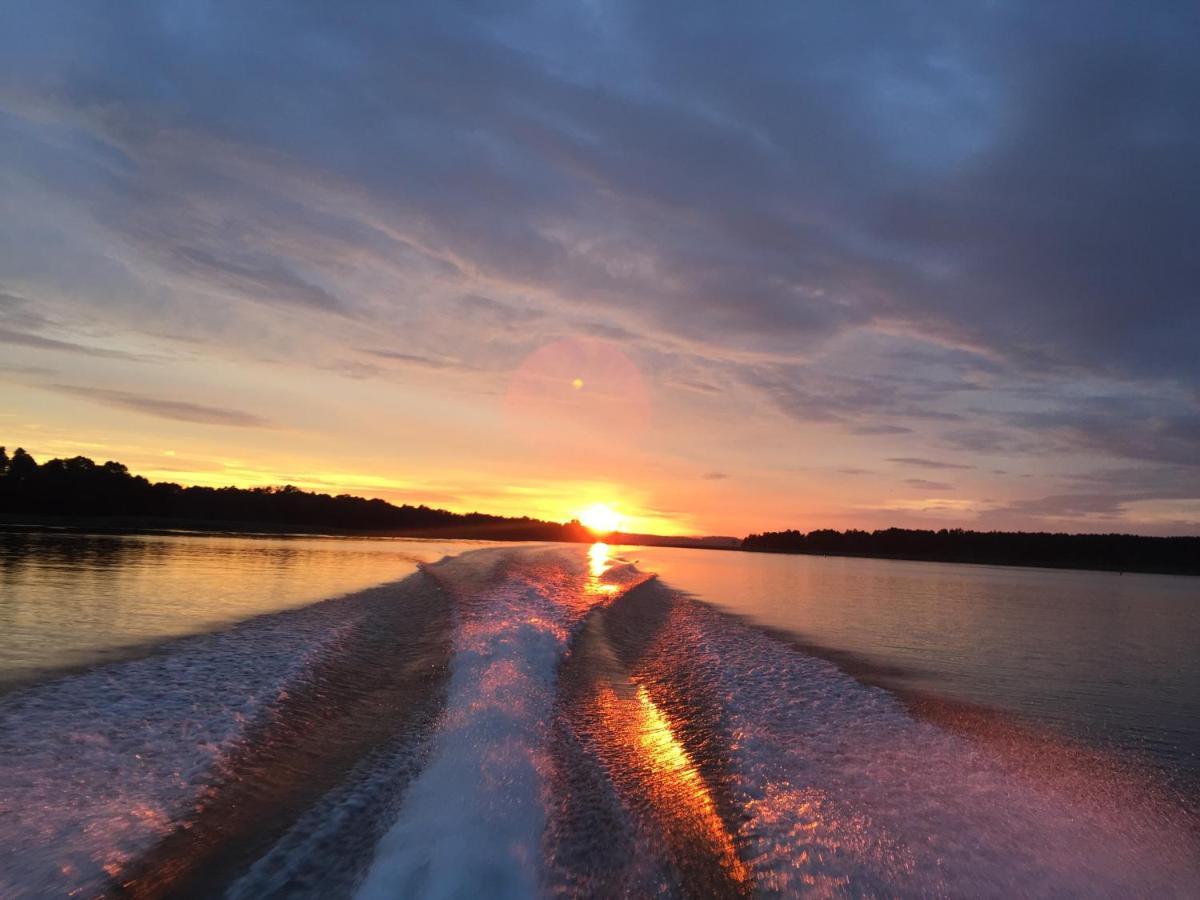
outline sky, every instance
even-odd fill
[[[596,501],[616,505],[630,530],[737,535],[774,528],[944,527],[1200,534],[1200,7],[1193,3],[1064,2],[510,3],[93,3],[10,0],[0,28],[0,443],[48,456],[115,458],[148,477],[197,484],[283,484],[438,506],[563,520]]]

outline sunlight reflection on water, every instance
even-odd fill
[[[615,593],[618,589],[617,585],[602,580],[612,567],[610,560],[610,547],[601,541],[591,545],[588,551],[588,560],[589,580],[587,586],[587,593],[595,595],[606,595]]]

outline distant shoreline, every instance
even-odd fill
[[[222,536],[264,536],[394,538],[419,538],[457,540],[486,540],[500,542],[538,541],[538,539],[485,535],[467,528],[398,530],[384,529],[349,529],[284,523],[178,519],[154,517],[0,516],[0,532],[32,531],[47,533],[120,534],[162,535],[187,534]],[[556,541],[566,543],[585,543],[581,541]]]
[[[897,528],[838,531],[834,529],[767,531],[740,538],[731,536],[666,536],[618,531],[597,534],[578,519],[563,522],[471,512],[466,513],[343,494],[332,496],[287,485],[255,488],[186,486],[170,482],[153,483],[111,459],[101,464],[82,456],[39,463],[21,447],[10,456],[0,446],[0,527],[102,533],[202,533],[236,535],[314,535],[468,540],[591,543],[598,540],[644,546],[731,550],[1018,567],[1200,576],[1200,536],[1159,537],[1127,534],[1081,534]]]
[[[891,555],[842,552],[824,552],[745,547],[740,547],[742,552],[781,555],[830,557],[854,559],[874,559],[888,561],[918,562],[989,566],[993,567],[1105,572],[1117,574],[1149,574],[1200,577],[1200,560],[1195,568],[1140,567],[1134,566],[1123,567],[1081,563],[1073,564],[1030,561],[1005,561],[979,558],[939,557],[891,554]]]
[[[178,519],[161,517],[94,517],[0,515],[0,533],[11,532],[154,535],[188,534],[222,536],[393,538],[444,540],[480,540],[505,543],[517,542],[587,544],[605,540],[594,536],[577,540],[497,536],[483,528],[464,526],[448,526],[444,528],[404,530],[384,529],[342,529],[329,527],[303,526],[284,523]],[[742,548],[729,544],[705,543],[704,539],[619,533],[608,538],[608,542],[638,546],[663,546],[688,549],[738,550]]]
[[[1068,564],[1031,561],[1003,561],[978,558],[792,550],[731,545],[727,543],[706,543],[704,539],[620,533],[604,538],[565,541],[561,540],[498,537],[479,530],[452,526],[444,529],[390,530],[319,528],[267,522],[256,523],[143,517],[0,516],[0,533],[30,532],[111,535],[171,535],[273,537],[396,538],[438,540],[476,540],[508,543],[525,541],[581,544],[601,540],[620,545],[727,551],[795,556],[807,556],[1037,569],[1200,577],[1200,559],[1195,568],[1112,566],[1097,564]]]
[[[957,528],[909,529],[892,527],[873,531],[823,529],[806,532],[791,530],[748,535],[742,542],[742,549],[767,552],[1025,567],[1158,574],[1200,575],[1200,536],[1151,536],[1115,533],[1088,533],[981,531]]]

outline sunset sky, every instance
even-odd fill
[[[529,3],[72,3],[13,1],[0,20],[0,443],[36,454],[119,459],[146,476],[200,484],[284,484],[446,507],[563,519],[598,501],[616,505],[630,530],[737,535],[774,528],[913,526],[1200,533],[1200,60],[1193,52],[1200,5],[1113,3]]]

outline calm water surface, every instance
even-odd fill
[[[255,616],[294,608],[409,575],[420,562],[429,562],[479,546],[477,542],[406,539],[357,539],[303,536],[256,537],[191,534],[159,535],[102,535],[0,532],[0,688],[56,670],[113,659],[154,642],[212,630]]]
[[[624,551],[672,585],[716,606],[789,633],[813,648],[852,656],[878,671],[883,684],[1013,712],[1093,742],[1140,753],[1163,765],[1200,777],[1200,578],[867,559],[632,547]]]

